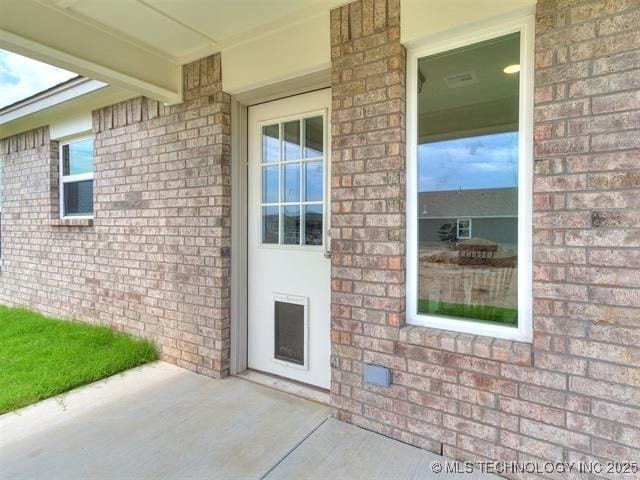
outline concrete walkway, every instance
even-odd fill
[[[430,468],[431,461],[443,461],[442,457],[329,418],[331,410],[326,406],[236,378],[213,380],[161,362],[157,362],[0,417],[0,479],[96,479],[327,479],[405,479],[448,478],[444,474],[432,475]]]

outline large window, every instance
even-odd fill
[[[530,225],[531,195],[531,87],[528,72],[530,59],[529,48],[530,23],[505,27],[492,35],[483,34],[432,50],[412,52],[410,68],[410,93],[412,130],[410,134],[409,211],[408,305],[410,322],[444,329],[524,340],[531,339],[531,229]]]
[[[60,211],[61,217],[93,217],[93,139],[84,137],[61,143],[60,148]]]

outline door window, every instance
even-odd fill
[[[261,127],[262,144],[261,161],[261,207],[262,243],[280,245],[321,246],[323,241],[324,207],[324,136],[324,116],[313,116],[269,124]]]

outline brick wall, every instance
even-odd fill
[[[640,4],[639,0],[597,1],[544,1],[538,3],[536,45],[534,231],[535,366],[566,376],[566,393],[575,399],[556,426],[568,458],[574,460],[594,457],[608,459],[640,458],[640,228],[640,54]],[[560,444],[548,428],[545,440]],[[539,431],[529,425],[530,434]],[[575,408],[578,400],[584,408]]]
[[[4,166],[3,261],[0,277],[0,303],[23,306],[50,315],[104,324],[132,334],[153,339],[158,345],[163,359],[216,378],[228,373],[230,272],[230,99],[221,89],[220,55],[216,55],[184,66],[184,103],[168,107],[146,98],[137,98],[93,112],[94,154],[94,221],[59,221],[57,184],[58,144],[51,141],[46,127],[3,140],[1,161]]]
[[[413,444],[462,459],[578,461],[601,460],[637,460],[640,456],[640,221],[640,4],[636,1],[541,0],[537,6],[535,102],[534,247],[534,343],[528,344],[404,325],[404,139],[405,53],[399,41],[399,0],[361,0],[331,12],[333,82],[332,179],[332,400],[340,418]],[[361,378],[364,362],[391,367],[394,383],[387,389],[364,385]]]

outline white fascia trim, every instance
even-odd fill
[[[40,94],[0,110],[0,124],[3,124],[59,104],[72,99],[94,91],[98,90],[107,86],[107,84],[90,78],[83,77],[70,81],[46,91]]]

